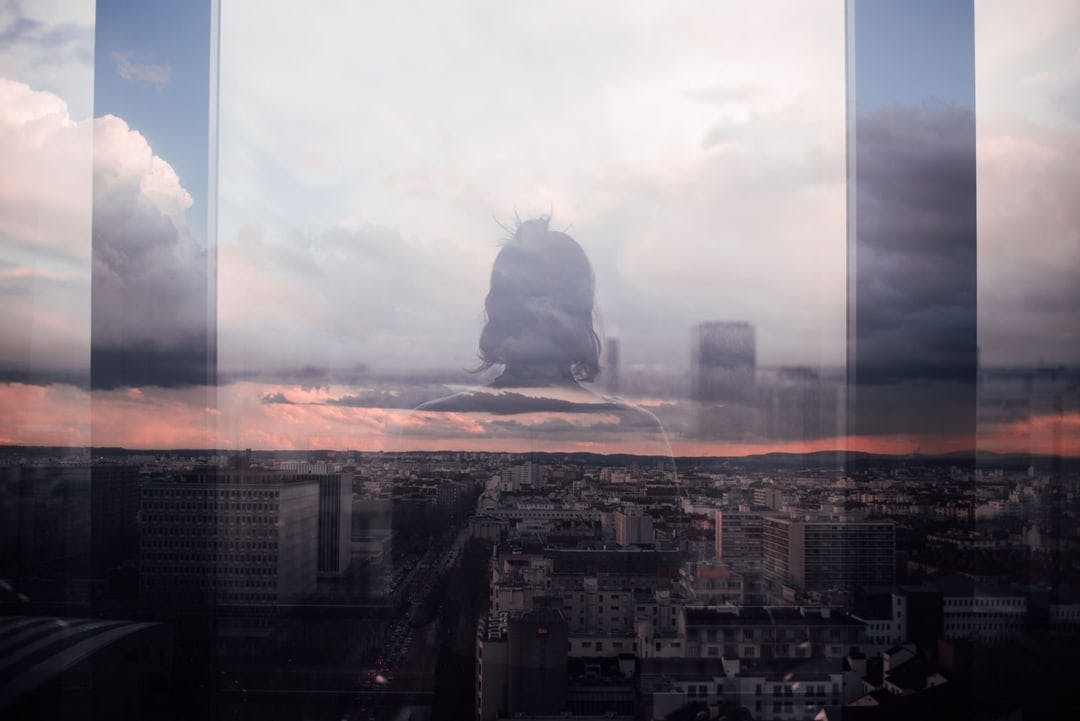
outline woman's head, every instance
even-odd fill
[[[595,282],[590,264],[580,245],[567,234],[548,229],[549,217],[522,221],[497,256],[492,269],[490,290],[485,303],[487,322],[481,335],[479,347],[483,370],[499,363],[525,375],[532,369],[557,369],[566,376],[579,380],[592,380],[599,372],[600,340],[593,327]]]

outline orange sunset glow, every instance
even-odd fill
[[[364,450],[563,451],[585,451],[650,455],[666,453],[662,447],[631,438],[582,439],[566,443],[533,439],[492,437],[484,425],[492,419],[486,414],[417,412],[398,408],[362,408],[328,405],[325,401],[346,389],[239,383],[220,387],[214,394],[204,387],[180,389],[147,388],[89,392],[70,385],[4,384],[0,393],[0,443],[18,445],[121,447],[131,449],[157,449]],[[711,456],[732,457],[779,453],[800,454],[837,450],[895,455],[942,454],[975,450],[986,452],[1080,456],[1080,413],[1043,414],[1022,420],[980,427],[976,439],[909,435],[730,441],[704,441],[668,436],[672,454],[682,457]],[[293,403],[273,404],[260,400],[274,393],[286,393]],[[216,406],[207,405],[216,395]]]

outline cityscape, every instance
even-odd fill
[[[880,0],[392,3],[188,0],[0,1],[0,720],[26,721],[1073,721],[1080,712],[1080,425],[1080,55],[1080,5],[1073,0]]]
[[[264,452],[229,454],[7,448],[1,465],[5,689],[33,689],[3,699],[12,718],[61,718],[70,705],[102,701],[99,677],[86,678],[84,666],[109,675],[111,713],[155,717],[394,719],[406,708],[411,718],[738,718],[953,718],[971,713],[998,719],[1019,708],[1037,718],[1069,707],[1080,615],[1075,578],[1080,542],[1076,535],[1080,470],[1075,461],[1043,457],[892,457],[864,454],[675,459],[587,454]]]

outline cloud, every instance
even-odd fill
[[[308,365],[298,367],[263,364],[257,367],[240,367],[228,372],[217,372],[218,383],[224,384],[241,381],[257,381],[266,383],[297,384],[305,390],[325,389],[334,386],[355,386],[370,382],[373,378],[370,370],[363,364],[356,364],[351,367],[333,367]],[[424,379],[416,378],[415,383],[422,383]]]
[[[740,84],[736,85],[711,85],[693,89],[686,91],[685,96],[690,99],[701,103],[715,105],[724,105],[735,104],[753,100],[759,95],[760,90],[751,84]]]
[[[420,409],[444,412],[482,412],[498,416],[530,413],[594,414],[617,410],[618,405],[598,399],[596,403],[584,403],[579,400],[554,397],[540,397],[509,391],[481,389],[474,391],[460,393],[423,404]]]
[[[94,4],[59,0],[35,0],[29,3],[10,0],[0,5],[0,76],[21,81],[41,90],[46,90],[62,98],[77,118],[88,117],[92,111],[94,47]]]
[[[90,445],[90,397],[86,389],[67,384],[56,384],[45,386],[14,382],[0,383],[0,444],[31,445],[51,445],[76,447]]]
[[[859,117],[858,194],[859,249],[858,262],[858,368],[862,382],[881,382],[914,378],[955,378],[971,381],[974,369],[975,323],[975,257],[976,249],[974,116],[970,111],[945,106],[917,108],[893,106]]]
[[[1080,311],[1080,209],[1075,201],[1080,187],[1080,168],[1073,160],[1080,155],[1080,124],[1041,125],[1016,114],[986,117],[979,125],[979,343],[983,364],[994,366],[1022,364],[1080,364],[1080,328],[1075,321]]]
[[[193,202],[167,161],[156,155],[144,137],[115,116],[75,121],[61,97],[0,77],[0,231],[7,258],[0,268],[0,292],[6,301],[0,309],[0,378],[50,382],[86,378],[92,364],[95,386],[202,384],[207,378],[206,254],[186,227],[185,212]]]
[[[0,378],[26,380],[33,379],[85,382],[89,363],[90,321],[90,266],[92,190],[93,128],[91,120],[77,121],[71,117],[64,101],[52,93],[35,91],[25,84],[0,77],[0,213],[0,245],[5,253],[0,269]]]
[[[987,366],[1080,364],[1080,328],[1076,322],[1080,293],[1080,206],[1075,202],[1080,189],[1080,168],[1074,160],[1080,153],[1080,55],[1075,40],[1080,23],[1080,4],[1066,0],[1046,0],[1035,13],[1001,0],[982,0],[976,14],[976,78],[978,107],[979,277],[979,344],[982,363]]]
[[[116,73],[122,78],[131,82],[150,84],[161,90],[171,82],[172,72],[171,66],[149,63],[142,63],[135,61],[131,52],[114,52],[110,54],[115,64]]]
[[[690,326],[715,315],[751,320],[761,328],[761,356],[773,362],[842,363],[844,307],[843,9],[823,2],[792,8],[768,3],[736,19],[722,5],[698,4],[645,11],[625,4],[437,10],[419,22],[386,10],[375,14],[345,3],[315,14],[288,6],[274,8],[275,21],[236,5],[223,9],[221,137],[223,271],[252,264],[224,247],[257,227],[265,254],[304,255],[293,265],[266,269],[258,285],[279,315],[261,312],[279,337],[312,338],[316,327],[372,324],[389,317],[402,324],[380,348],[393,351],[395,365],[413,368],[443,360],[460,367],[474,364],[479,315],[500,231],[492,220],[554,212],[553,228],[567,230],[585,249],[595,269],[602,318],[623,339],[626,362],[662,365],[666,374],[684,372]],[[351,261],[361,277],[352,282],[354,317],[303,296],[302,282],[317,282],[333,296],[343,295],[329,277],[310,274],[330,227],[368,234],[374,228],[392,229],[440,291],[426,293],[411,264],[387,268],[371,281],[383,300],[361,296],[374,256],[337,257],[333,275]],[[312,365],[334,365],[322,353],[345,355],[346,339],[325,334],[282,348],[284,354],[310,353]],[[374,367],[379,363],[358,332],[355,352]],[[266,347],[240,327],[239,349]],[[711,132],[726,138],[720,146],[703,147]],[[331,164],[308,162],[327,155]],[[303,325],[291,319],[309,313]]]
[[[320,395],[314,398],[308,397],[302,400],[295,400],[281,391],[265,394],[262,399],[262,403],[283,404],[325,405],[353,408],[414,409],[434,397],[445,395],[449,390],[447,386],[431,386],[415,383],[389,383],[387,388],[355,388],[352,392],[342,395]],[[332,387],[328,384],[323,390]]]
[[[431,386],[410,383],[408,384],[397,384],[397,387],[390,389],[361,389],[356,393],[326,400],[326,404],[340,406],[360,408],[377,408],[414,409],[430,399],[447,393],[449,389],[445,386]]]
[[[277,403],[288,404],[293,403],[281,392],[276,392],[274,393],[267,393],[263,395],[262,400],[263,403]]]
[[[222,237],[258,223],[266,244],[318,246],[325,228],[348,225],[342,217],[393,230],[425,253],[435,253],[445,273],[467,273],[470,280],[444,294],[472,320],[483,288],[492,257],[492,218],[549,212],[584,246],[595,268],[604,325],[623,340],[624,364],[649,364],[670,375],[686,370],[689,327],[709,318],[745,319],[757,325],[761,362],[826,366],[844,363],[846,245],[843,8],[833,3],[758,3],[750,14],[714,4],[640,8],[627,6],[486,7],[483,11],[438,10],[420,20],[343,4],[315,14],[304,8],[222,8]],[[996,362],[1076,358],[1080,348],[1068,314],[1077,260],[1074,149],[1077,67],[1075,2],[1045,3],[1037,13],[986,0],[978,13],[980,343],[986,360]],[[448,322],[417,330],[397,359],[406,365],[452,355],[468,365],[469,324]],[[907,255],[905,269],[941,290],[937,252],[920,264]],[[930,342],[924,372],[945,372],[954,349]],[[429,301],[424,295],[394,295],[400,318]],[[284,288],[270,288],[306,266],[266,279],[271,299]],[[307,301],[283,295],[281,301],[302,309]],[[943,307],[932,292],[925,311]],[[439,253],[443,241],[460,253]]]
[[[144,137],[119,118],[109,115],[95,120],[94,141],[93,291],[92,365],[94,386],[105,388],[127,385],[188,385],[208,382],[207,343],[208,336],[206,252],[187,229],[184,213],[193,203],[169,163],[156,155]]]
[[[223,377],[305,380],[296,374],[306,369],[307,383],[360,382],[370,372],[379,374],[412,372],[420,384],[426,370],[440,369],[443,375],[475,365],[485,281],[483,268],[455,268],[455,257],[463,252],[455,240],[407,236],[385,226],[361,223],[351,228],[340,224],[305,232],[293,230],[273,234],[260,225],[245,225],[232,236],[221,238],[218,267],[219,356]]]
[[[975,117],[971,111],[946,105],[917,108],[896,105],[858,116],[857,187],[856,326],[858,345],[856,365],[860,385],[912,379],[954,379],[969,383],[974,382],[976,333],[976,219]]]
[[[89,256],[89,236],[84,232],[90,209],[90,188],[92,149],[92,123],[88,120],[78,121],[71,117],[65,102],[53,93],[32,90],[27,84],[0,77],[0,151],[3,155],[4,172],[0,178],[0,230],[6,245],[16,250],[43,254],[72,265],[85,263]]]
[[[977,366],[977,241],[975,115],[971,110],[945,104],[928,104],[921,107],[894,105],[860,113],[856,121],[856,206],[852,209],[858,240],[855,262],[855,357],[853,375],[854,416],[848,419],[849,428],[860,434],[936,434],[943,437],[969,435],[974,448]]]

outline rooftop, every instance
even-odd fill
[[[736,625],[810,625],[835,626],[839,625],[862,626],[861,622],[842,612],[829,609],[788,606],[747,606],[741,607],[727,606],[723,607],[687,608],[685,614],[687,626]]]
[[[25,694],[30,692],[109,646],[127,637],[152,629],[165,629],[164,624],[100,619],[67,619],[51,617],[9,616],[0,618],[0,711]]]

